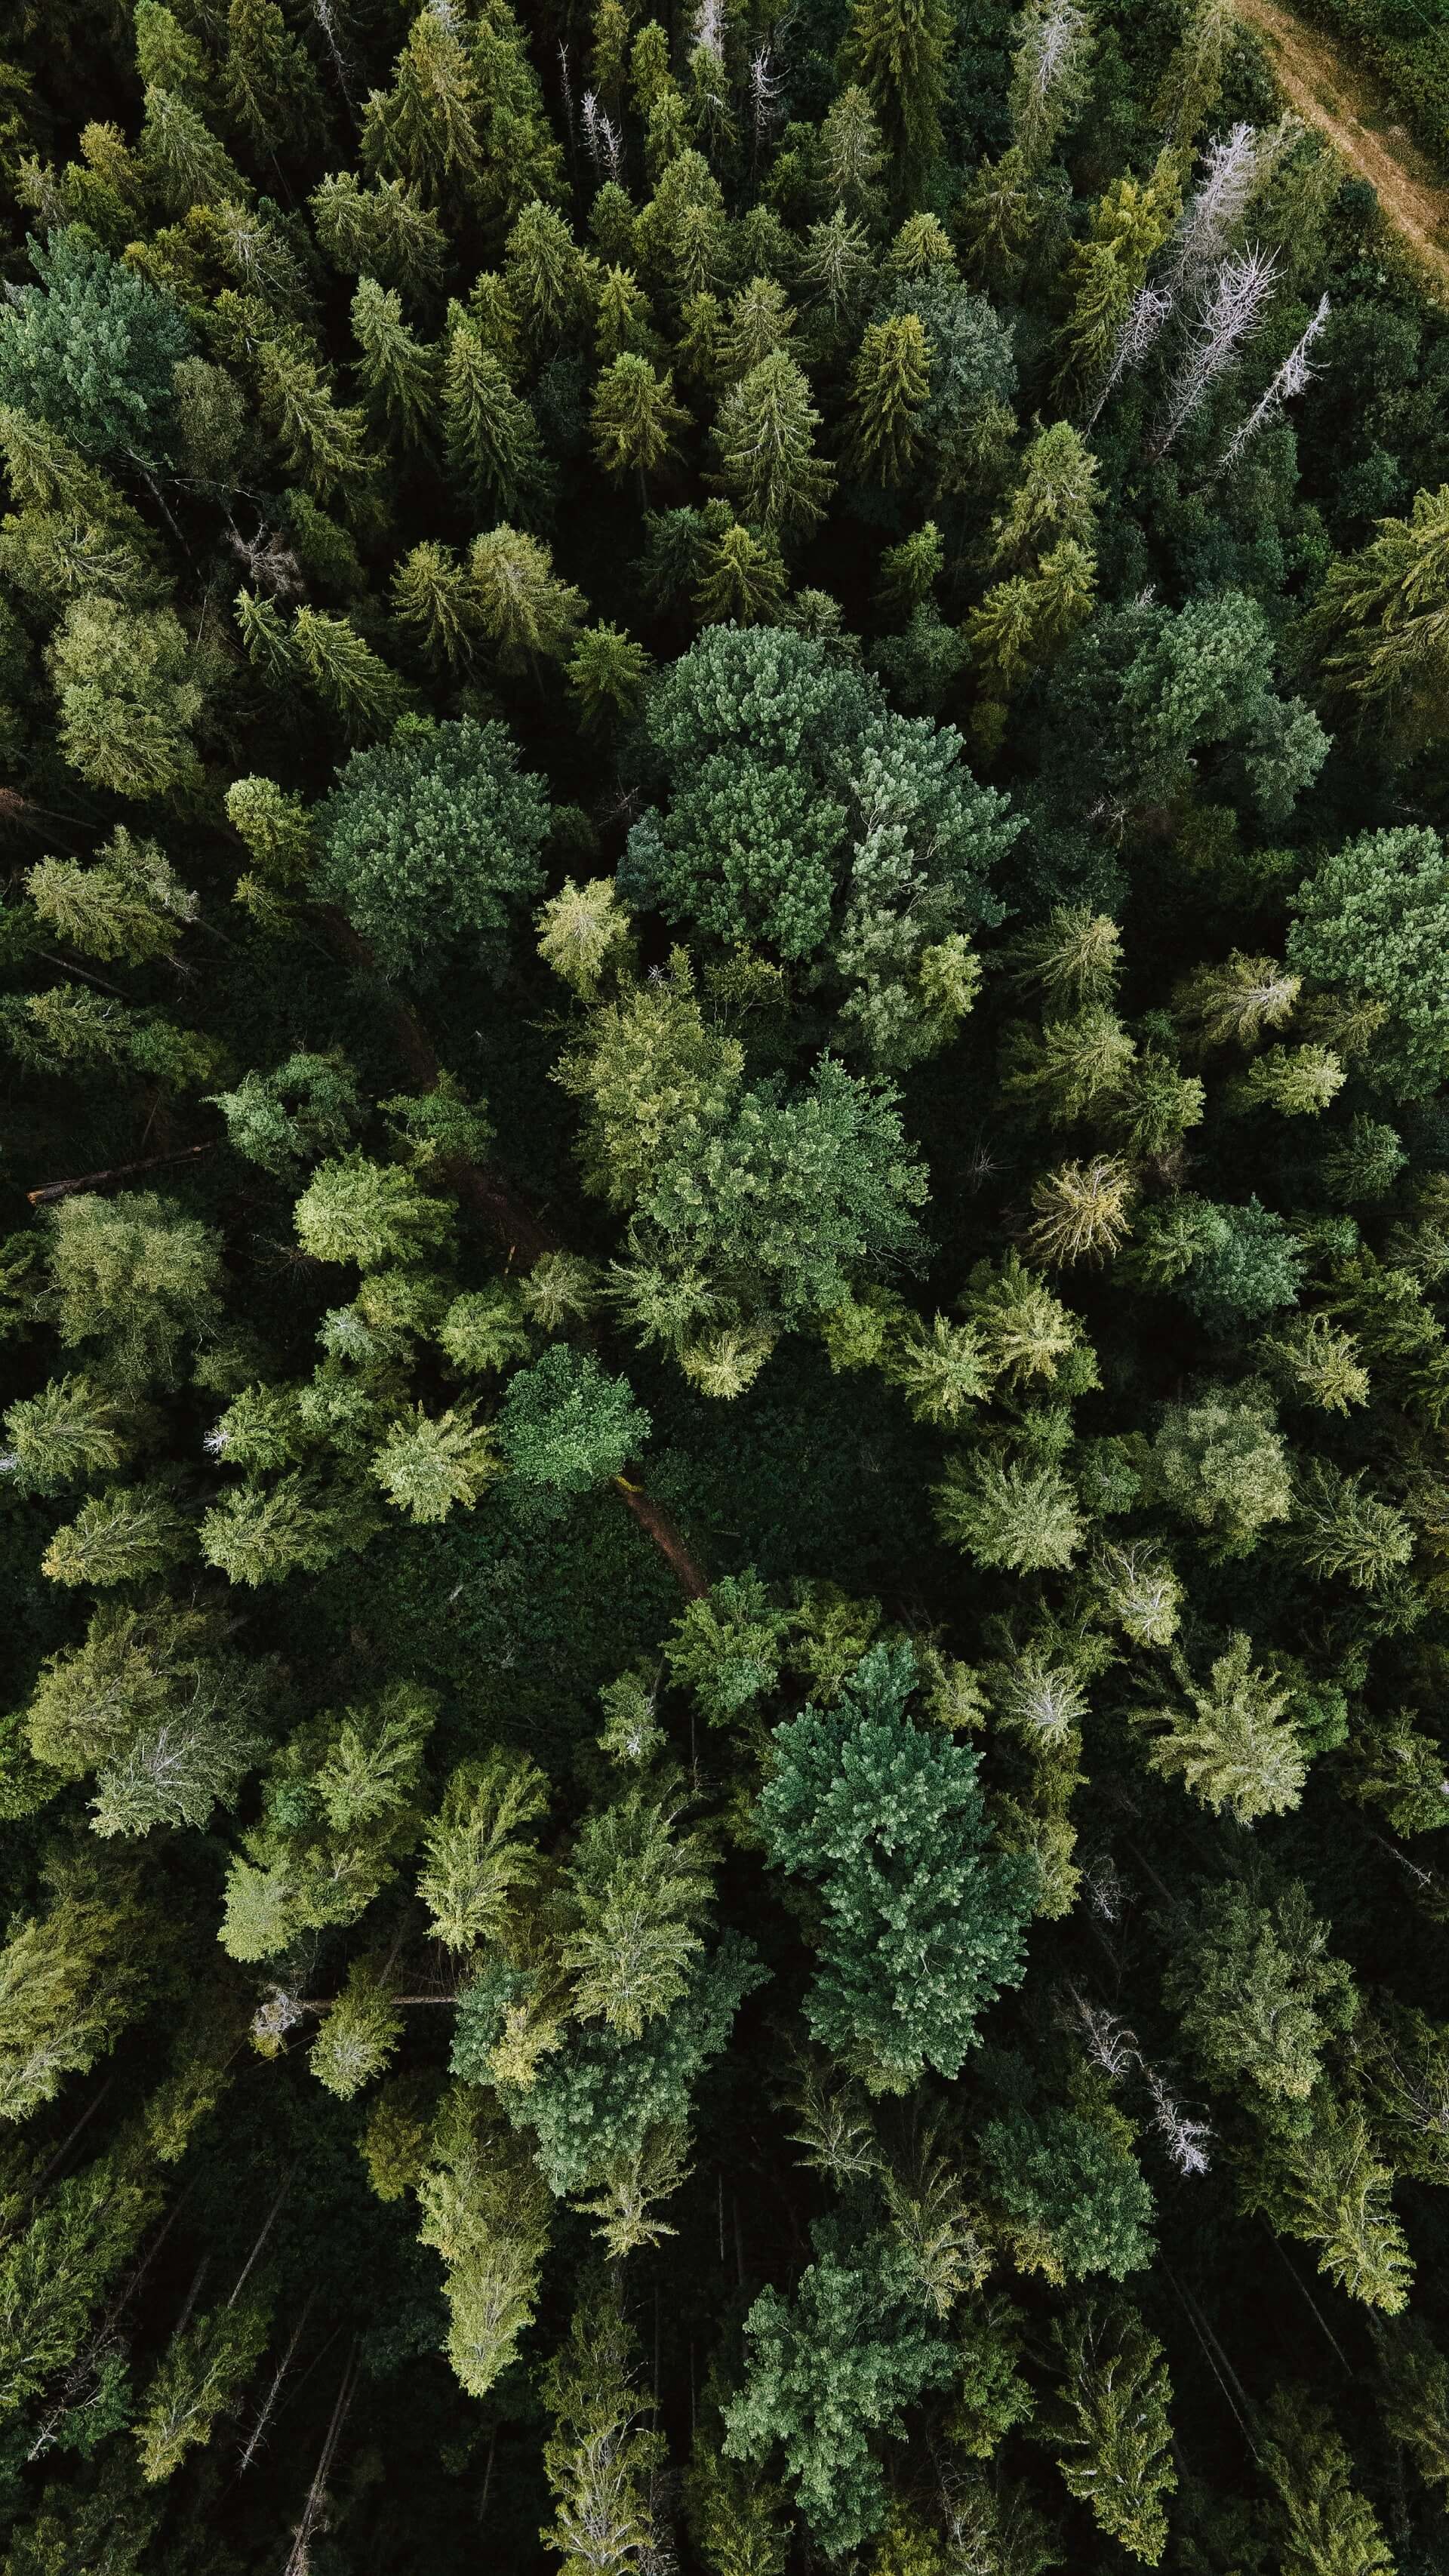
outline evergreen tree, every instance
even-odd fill
[[[595,386],[591,416],[595,452],[605,471],[613,475],[638,474],[641,496],[646,492],[648,475],[678,453],[678,433],[688,424],[689,414],[672,399],[672,379],[667,373],[661,380],[645,357],[625,350],[601,371]]]
[[[563,660],[575,643],[588,611],[581,592],[554,574],[550,548],[511,526],[501,525],[475,540],[469,557],[469,575],[479,623],[505,671],[537,670],[541,660]]]
[[[148,463],[166,455],[176,427],[173,369],[194,347],[185,314],[132,269],[109,257],[76,228],[65,228],[31,254],[41,284],[22,287],[0,319],[0,399],[47,422],[86,455],[136,457]]]
[[[466,719],[395,733],[391,741],[350,757],[318,816],[324,855],[318,872],[322,889],[341,903],[389,975],[416,973],[427,943],[443,934],[467,940],[501,968],[510,914],[541,890],[538,856],[547,828],[547,807],[541,785],[530,773],[520,773],[512,740],[503,724]]]
[[[362,153],[370,174],[399,177],[435,203],[460,194],[466,199],[477,194],[483,173],[478,124],[482,104],[476,75],[461,33],[449,17],[426,9],[415,19],[394,66],[391,89],[371,92],[362,117]]]
[[[730,389],[721,405],[714,434],[720,469],[718,480],[742,518],[770,532],[806,533],[824,517],[832,478],[831,469],[813,454],[813,435],[821,419],[811,403],[807,378],[782,351],[762,359]]]
[[[135,2430],[144,2478],[154,2484],[172,2477],[189,2450],[209,2439],[218,2417],[233,2410],[264,2349],[268,2330],[268,2313],[262,2305],[233,2303],[177,2330],[144,2394]]]
[[[651,666],[645,648],[617,627],[597,625],[582,630],[566,670],[569,687],[577,699],[586,722],[591,728],[631,719],[638,714],[644,698]],[[551,963],[556,962],[551,951],[544,951]]]
[[[1325,2412],[1302,2389],[1276,2393],[1271,2407],[1264,2467],[1275,2493],[1281,2562],[1288,2576],[1384,2576],[1394,2562],[1370,2503],[1353,2486],[1349,2454]]]
[[[811,2032],[879,2090],[904,2091],[930,2063],[949,2079],[959,2071],[981,2009],[1022,1974],[1020,1927],[1034,1888],[1030,1863],[981,1857],[984,1823],[974,1754],[910,1721],[905,1704],[917,1675],[911,1654],[879,1647],[866,1656],[833,1713],[811,1710],[775,1733],[773,1766],[760,1802],[760,1819],[772,1865],[819,1883],[824,1907],[823,1964],[806,2001]]]
[[[791,2303],[769,2288],[755,2300],[744,2322],[748,2359],[744,2386],[725,2408],[727,2458],[762,2461],[781,2448],[801,2512],[820,2545],[833,2552],[856,2547],[885,2521],[886,2493],[868,2436],[899,2421],[899,2409],[947,2381],[954,2368],[953,2348],[910,2297],[905,2261],[885,2229],[854,2234],[838,2219],[813,2222],[814,2258],[801,2275]]]
[[[1087,2503],[1099,2528],[1148,2565],[1160,2564],[1167,2537],[1167,2518],[1161,2498],[1178,2485],[1170,2455],[1170,2388],[1162,2348],[1131,2309],[1102,2312],[1087,2308],[1066,2325],[1053,2324],[1065,2375],[1056,2392],[1061,2414],[1056,2440],[1066,2450],[1057,2463],[1070,2494]]]
[[[862,478],[888,485],[900,484],[915,459],[919,444],[919,417],[930,390],[931,347],[919,317],[909,312],[889,321],[871,323],[866,329],[853,372],[853,423],[846,464]]]
[[[898,204],[917,202],[942,146],[940,115],[945,93],[943,70],[949,42],[949,19],[936,0],[855,0],[842,58],[845,71],[862,85],[878,120]]]
[[[476,500],[489,502],[509,514],[536,509],[547,487],[547,473],[529,404],[513,390],[501,360],[485,343],[476,323],[457,303],[450,305],[442,393],[442,421],[448,466]]]
[[[142,799],[192,787],[199,770],[191,732],[205,705],[204,667],[179,621],[168,608],[134,613],[98,595],[76,599],[53,637],[48,656],[56,693],[63,756],[88,784]]]
[[[1213,1661],[1209,1685],[1194,1684],[1181,1657],[1174,1657],[1174,1670],[1187,1706],[1164,1704],[1137,1711],[1140,1721],[1166,1730],[1153,1738],[1148,1757],[1152,1767],[1169,1776],[1180,1775],[1189,1791],[1216,1812],[1226,1808],[1241,1825],[1297,1805],[1308,1767],[1292,1717],[1292,1694],[1272,1671],[1253,1666],[1251,1638],[1236,1632],[1225,1654]]]
[[[640,2564],[656,2547],[655,2481],[667,2452],[662,2436],[648,2428],[652,2409],[638,2387],[639,2346],[612,2296],[605,2294],[575,2311],[567,2341],[550,2366],[542,2392],[554,2426],[544,2449],[544,2466],[555,2501],[554,2520],[540,2536],[558,2555],[565,2576],[590,2576],[598,2567]]]
[[[352,328],[361,352],[357,373],[367,396],[380,407],[388,425],[405,445],[425,444],[436,423],[440,396],[440,371],[437,351],[420,343],[403,320],[401,300],[396,290],[385,290],[371,276],[363,276],[352,302]]]

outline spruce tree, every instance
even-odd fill
[[[908,312],[890,321],[871,323],[865,331],[853,373],[853,425],[846,461],[853,472],[887,486],[900,483],[914,460],[920,443],[919,416],[929,391],[931,350],[920,318]]]

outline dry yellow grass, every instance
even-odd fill
[[[1240,17],[1263,38],[1275,77],[1289,104],[1327,139],[1344,163],[1375,188],[1386,217],[1443,295],[1449,296],[1449,190],[1440,184],[1367,75],[1323,32],[1309,28],[1272,0],[1239,0]]]

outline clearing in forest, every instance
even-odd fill
[[[1390,221],[1442,290],[1449,290],[1449,194],[1403,128],[1392,123],[1392,112],[1370,77],[1323,31],[1309,28],[1272,0],[1239,0],[1243,18],[1264,38],[1274,73],[1289,103],[1326,137],[1356,176],[1371,182]]]

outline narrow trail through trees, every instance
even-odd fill
[[[1441,296],[1449,296],[1449,189],[1438,183],[1409,135],[1392,121],[1392,111],[1370,76],[1323,31],[1308,27],[1273,0],[1239,0],[1243,18],[1264,40],[1272,70],[1289,104],[1327,139],[1353,173],[1373,185],[1387,216]]]

